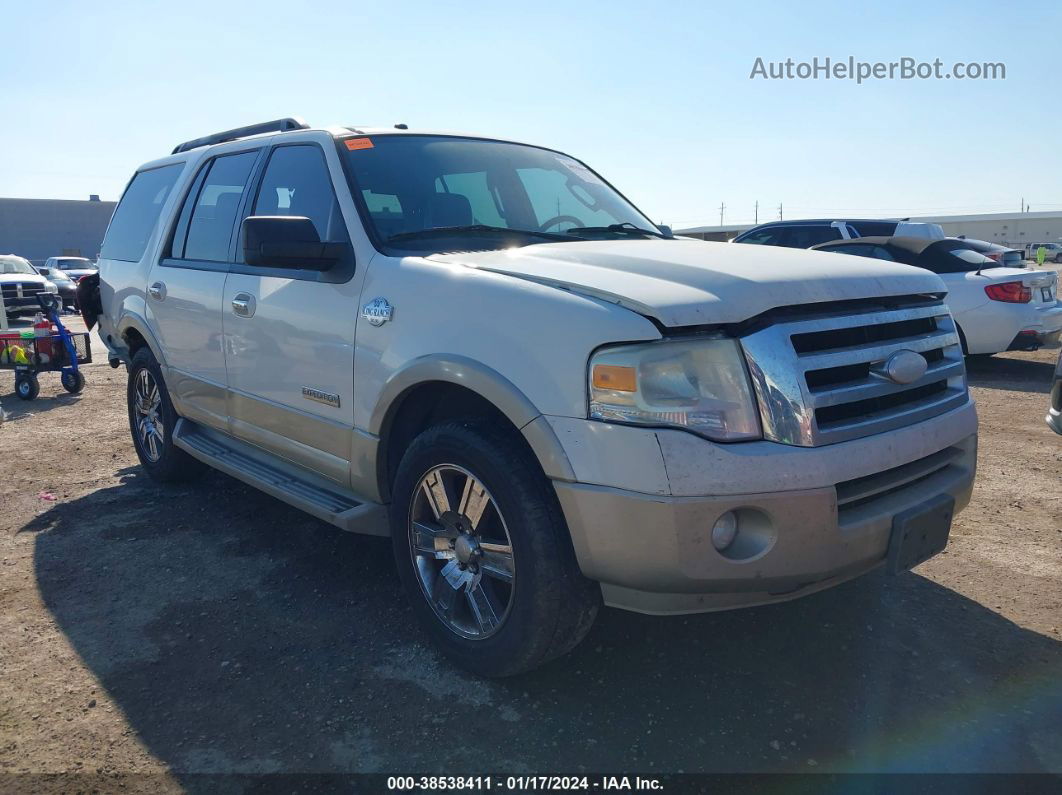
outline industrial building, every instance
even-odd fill
[[[1047,212],[1003,213],[989,214],[909,217],[911,221],[939,223],[947,235],[956,237],[961,236],[987,241],[1022,250],[1028,243],[1053,242],[1062,242],[1062,210]],[[706,226],[677,230],[675,233],[707,240],[726,241],[751,228],[755,224],[735,224],[737,225]],[[853,219],[860,216],[847,216]]]
[[[0,198],[0,254],[17,254],[39,266],[50,256],[81,256],[95,259],[98,255],[105,232],[116,203],[102,200],[93,195],[88,201],[70,200]]]

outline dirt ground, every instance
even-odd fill
[[[54,376],[43,376],[41,397],[29,405],[14,398],[11,372],[0,372],[0,399],[13,418],[0,430],[0,789],[42,786],[20,774],[57,773],[60,789],[120,782],[129,790],[192,787],[201,773],[319,772],[456,773],[807,771],[1059,772],[1062,764],[1062,441],[1043,424],[1055,351],[1001,355],[970,363],[970,381],[981,412],[979,475],[973,502],[956,520],[947,552],[897,579],[876,574],[792,603],[727,613],[662,619],[604,610],[590,636],[573,654],[537,672],[508,681],[481,681],[453,669],[427,646],[400,594],[386,540],[344,534],[216,472],[182,488],[159,487],[139,472],[127,427],[124,371],[93,363],[83,396],[66,396]]]

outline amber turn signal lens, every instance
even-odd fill
[[[636,370],[632,367],[599,364],[593,367],[593,386],[597,388],[625,392],[637,392],[637,386]]]

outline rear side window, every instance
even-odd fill
[[[890,261],[896,261],[888,250],[880,246],[863,244],[848,244],[842,245],[832,246],[824,250],[834,253],[840,253],[864,257],[875,258]]]
[[[334,242],[346,242],[348,237],[323,154],[317,146],[309,145],[280,146],[273,151],[264,174],[252,215],[260,216],[299,216],[309,218],[316,228],[321,241]]]
[[[782,239],[783,228],[770,228],[750,232],[736,242],[752,244],[769,245],[773,245],[777,246],[782,245]]]
[[[806,248],[830,241],[842,239],[842,235],[839,229],[831,226],[796,226],[788,228],[788,234],[783,241],[784,246],[796,248]]]
[[[183,162],[137,173],[122,196],[109,225],[101,251],[101,258],[135,262],[142,258],[149,239],[159,218],[163,206],[184,166]]]
[[[192,201],[186,236],[183,247],[183,258],[203,261],[222,262],[229,261],[230,244],[236,219],[251,170],[259,155],[258,151],[218,156],[209,166],[209,170],[198,189],[189,194],[182,217]],[[174,245],[175,253],[180,248],[176,239]]]

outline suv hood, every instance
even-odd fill
[[[619,240],[537,244],[500,251],[462,252],[431,255],[427,259],[500,273],[582,293],[618,304],[672,327],[741,322],[776,307],[883,296],[946,292],[941,278],[925,270],[890,262],[847,255],[767,246],[657,239],[651,240]]]

